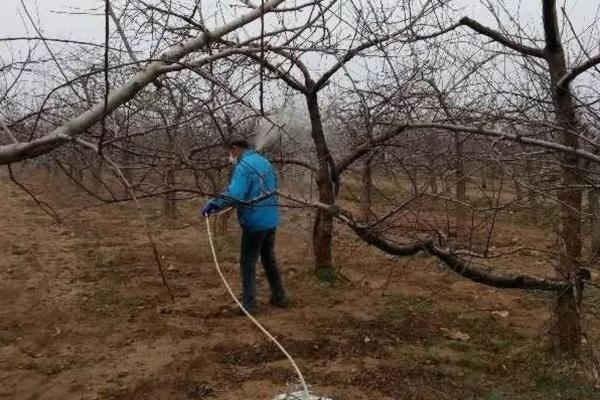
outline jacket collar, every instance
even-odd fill
[[[245,150],[244,150],[240,156],[240,160],[247,156],[248,155],[255,153],[255,151],[251,149],[247,149]]]
[[[241,164],[242,160],[247,156],[255,153],[255,151],[251,149],[247,149],[243,151],[238,158],[237,161],[234,165],[234,167],[236,167]]]

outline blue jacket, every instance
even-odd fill
[[[219,208],[233,206],[237,207],[238,220],[243,229],[250,232],[273,229],[277,227],[279,222],[279,215],[276,192],[278,183],[275,169],[268,160],[252,150],[246,150],[240,157],[234,168],[230,183],[226,191],[209,202]],[[245,204],[241,202],[250,202],[253,204]],[[254,202],[252,201],[260,198],[260,201]]]

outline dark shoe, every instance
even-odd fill
[[[237,306],[232,306],[223,310],[223,316],[227,317],[242,316],[246,316],[246,315],[241,308],[236,305]],[[257,314],[255,309],[246,309],[246,310],[249,314],[253,316]]]
[[[290,303],[289,300],[290,299],[285,298],[277,300],[278,299],[272,299],[270,300],[270,304],[275,307],[282,308],[289,308]]]
[[[237,316],[246,316],[246,312],[245,314],[238,306],[237,311]],[[246,310],[250,315],[255,316],[256,314],[256,310],[254,309],[246,309]]]

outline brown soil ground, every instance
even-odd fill
[[[59,224],[42,212],[26,194],[4,178],[0,184],[0,399],[269,399],[294,387],[298,382],[285,359],[246,318],[226,316],[223,312],[231,303],[214,270],[202,221],[195,216],[195,203],[181,204],[181,213],[197,225],[192,228],[183,218],[171,223],[162,217],[157,201],[143,204],[177,300],[172,304],[161,281],[141,223],[131,203],[82,209]],[[263,275],[259,273],[260,298],[259,319],[277,336],[298,362],[311,386],[319,393],[338,400],[379,399],[600,399],[591,347],[600,337],[597,294],[591,289],[586,304],[587,317],[585,323],[588,341],[583,357],[576,359],[559,357],[547,352],[551,297],[542,293],[493,289],[465,281],[443,270],[428,257],[392,259],[356,241],[350,233],[339,227],[335,262],[344,278],[332,286],[318,282],[312,275],[308,215],[289,210],[278,236],[278,252],[293,305],[289,310],[273,309],[266,304],[267,288]],[[91,201],[58,179],[28,177],[27,183],[64,217]],[[229,233],[217,235],[217,246],[229,281],[239,290],[237,260],[238,232],[233,228]],[[517,234],[519,242],[539,245],[550,240],[547,230],[507,223],[499,226],[497,241],[510,243]],[[550,273],[546,261],[533,257],[512,256],[501,263],[541,274]]]

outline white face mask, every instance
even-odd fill
[[[229,153],[228,157],[228,161],[232,164],[236,164],[237,162],[237,156],[236,158],[233,154]]]

